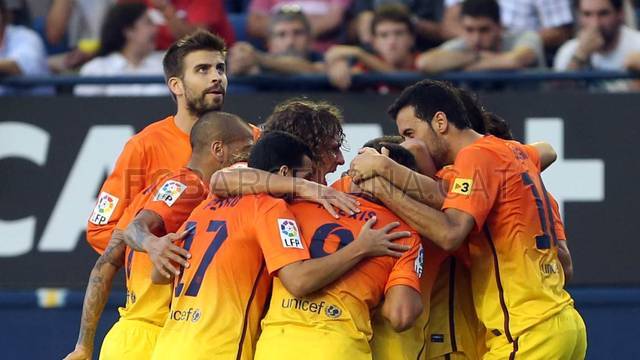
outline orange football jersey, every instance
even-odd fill
[[[523,146],[515,141],[505,141],[492,136],[484,136],[460,151],[456,158],[452,169],[454,176],[449,185],[449,191],[442,209],[456,209],[471,215],[476,224],[469,237],[468,242],[471,259],[471,274],[474,303],[479,318],[491,333],[504,336],[510,342],[529,328],[551,317],[574,302],[564,288],[564,277],[557,253],[558,238],[548,194],[540,176],[539,168]]]
[[[252,359],[258,334],[259,322],[264,312],[272,281],[271,274],[286,265],[309,258],[309,253],[301,237],[295,218],[284,200],[262,194],[222,199],[212,196],[197,206],[182,228],[191,231],[182,244],[191,254],[190,264],[175,281],[170,314],[158,338],[152,359]]]
[[[176,126],[173,115],[165,119],[151,124],[130,139],[125,146],[117,161],[113,170],[101,188],[96,205],[88,221],[86,236],[88,242],[99,253],[103,252],[111,237],[112,232],[125,210],[131,202],[134,196],[152,184],[159,178],[186,165],[191,155],[191,149],[188,135]]]

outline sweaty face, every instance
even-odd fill
[[[328,144],[323,148],[327,149],[320,157],[319,161],[316,162],[315,167],[315,181],[322,184],[326,184],[326,176],[331,173],[335,172],[338,166],[343,165],[345,162],[344,156],[342,152],[341,145],[338,141],[334,140]]]
[[[308,53],[310,42],[310,35],[301,21],[283,21],[274,25],[268,41],[268,49],[270,54],[281,55],[288,55],[304,57]]]
[[[462,16],[463,37],[468,47],[475,51],[497,51],[500,41],[501,29],[500,25],[495,22],[491,19],[487,17],[480,17]]]
[[[416,139],[422,141],[426,146],[433,159],[437,169],[439,169],[446,165],[446,160],[448,151],[448,147],[444,139],[434,131],[430,123],[422,120],[415,115],[415,110],[413,106],[406,106],[400,110],[396,118],[396,123],[398,128],[398,132],[406,139]]]
[[[190,53],[184,57],[183,69],[184,73],[182,79],[186,104],[189,111],[192,115],[200,116],[209,111],[216,110],[221,110],[223,105],[227,87],[227,80],[225,59],[222,53],[217,51],[198,50]]]
[[[412,48],[414,44],[414,39],[406,24],[397,22],[384,21],[377,24],[373,39],[373,46],[377,54],[381,56],[385,62],[394,66],[399,67],[406,63],[412,56]]]
[[[615,40],[624,21],[622,11],[618,12],[611,4],[609,0],[581,0],[579,11],[580,24],[582,28],[597,28],[604,38],[606,45],[610,45]]]

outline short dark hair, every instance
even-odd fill
[[[495,0],[466,0],[462,3],[461,12],[461,16],[467,16],[476,18],[481,17],[485,17],[489,18],[498,24],[501,24],[500,11],[499,3]]]
[[[407,29],[411,34],[415,34],[415,29],[412,21],[411,20],[410,12],[408,10],[405,5],[399,4],[386,4],[379,7],[375,10],[373,19],[371,23],[371,33],[375,35],[376,31],[376,27],[381,23],[386,21],[387,22],[402,23],[406,25]]]
[[[472,127],[467,116],[462,102],[459,97],[456,89],[447,83],[440,81],[425,79],[410,86],[405,89],[389,108],[387,112],[391,118],[395,120],[400,110],[408,106],[412,106],[415,110],[415,115],[420,119],[430,123],[437,112],[441,111],[445,113],[449,122],[459,129],[464,129]]]
[[[108,11],[103,22],[100,35],[100,49],[97,56],[105,56],[123,49],[126,43],[125,31],[134,26],[137,20],[143,16],[147,10],[147,6],[143,3],[132,3],[122,3],[113,5]]]
[[[221,52],[226,57],[226,46],[224,40],[220,37],[205,30],[198,30],[193,33],[182,38],[173,43],[166,53],[163,60],[163,66],[166,79],[174,77],[182,77],[184,73],[183,63],[186,56],[192,52],[201,50]]]
[[[291,134],[280,131],[270,131],[262,134],[260,138],[251,150],[249,157],[248,166],[254,168],[269,172],[277,172],[280,167],[285,165],[291,168],[303,166],[303,158],[305,155],[312,159],[312,153],[309,147],[299,138]]]
[[[313,154],[313,159],[318,160],[327,150],[327,144],[335,140],[340,145],[344,144],[345,136],[342,127],[342,114],[338,108],[326,102],[320,101],[313,101],[306,99],[295,98],[287,100],[277,105],[264,124],[264,131],[283,131],[296,136],[309,146]]]
[[[609,3],[613,6],[615,10],[619,12],[623,10],[624,2],[624,0],[609,0]],[[581,0],[574,0],[574,7],[577,9],[579,9],[581,2]]]
[[[246,122],[238,116],[233,114],[219,111],[209,111],[202,115],[193,126],[190,133],[190,142],[193,153],[197,153],[209,151],[212,141],[222,141],[229,143],[239,140],[253,138],[252,130]]]
[[[462,103],[464,107],[472,129],[478,133],[483,134],[486,132],[485,123],[485,119],[484,110],[478,101],[477,96],[466,90],[458,88],[458,94]]]
[[[506,140],[513,140],[513,135],[511,131],[510,127],[507,121],[503,118],[494,113],[490,112],[485,112],[484,115],[485,121],[486,133],[497,137]]]
[[[299,6],[290,5],[282,7],[279,11],[272,15],[269,21],[269,37],[273,36],[273,29],[276,24],[283,22],[298,22],[302,23],[307,33],[311,35],[311,26],[309,20],[302,10]]]
[[[414,171],[418,171],[417,163],[415,158],[413,154],[408,150],[395,142],[389,142],[385,141],[388,137],[387,135],[367,141],[362,147],[367,147],[374,148],[376,151],[381,152],[383,147],[387,148],[389,151],[389,158],[393,160],[397,163],[406,167]]]
[[[370,140],[365,143],[362,147],[370,147],[374,148],[376,143],[384,143],[401,144],[405,140],[402,136],[398,135],[384,135]]]

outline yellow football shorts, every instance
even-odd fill
[[[571,306],[566,308],[561,312],[526,331],[515,339],[513,343],[509,343],[504,336],[492,336],[489,332],[487,344],[489,351],[484,355],[483,360],[518,358],[534,360],[538,359],[543,360],[551,359],[558,360],[581,360],[585,358],[587,346],[586,328],[583,320],[577,311]]]
[[[371,360],[372,356],[368,341],[365,336],[360,337],[356,336],[351,337],[341,333],[315,328],[309,328],[278,326],[270,326],[265,328],[261,334],[256,347],[255,360],[324,360],[328,359],[343,360]]]
[[[129,320],[120,319],[109,331],[105,337],[101,348],[99,360],[143,360],[150,359],[154,349],[158,335],[162,327],[136,320]]]

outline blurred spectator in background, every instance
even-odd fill
[[[5,4],[10,14],[12,21],[11,21],[13,25],[21,25],[29,27],[31,26],[31,13],[29,5],[25,0],[5,0]]]
[[[60,72],[75,69],[93,57],[99,48],[100,26],[109,7],[116,0],[53,0],[47,14],[45,35],[49,44],[60,44],[66,38],[70,52],[51,58],[49,64],[53,71]]]
[[[230,75],[244,75],[257,74],[263,72],[274,72],[292,74],[325,72],[325,68],[323,60],[323,55],[311,49],[312,40],[310,24],[307,18],[302,11],[279,11],[270,18],[269,33],[267,41],[267,54],[256,49],[250,44],[246,42],[239,42],[230,48],[228,62]]]
[[[579,18],[580,28],[577,38],[570,40],[560,48],[554,62],[554,69],[558,71],[573,70],[626,70],[640,71],[640,32],[628,27],[624,24],[623,0],[577,0],[577,13]],[[610,90],[628,90],[632,83],[628,81],[608,81],[605,87]]]
[[[486,70],[506,70],[523,69],[529,67],[545,67],[544,53],[541,40],[536,32],[526,32],[518,34],[503,31],[500,20],[500,9],[496,0],[467,0],[462,4],[461,13],[461,21],[463,28],[463,36],[449,41],[437,48],[426,52],[419,56],[417,60],[417,66],[419,70],[430,73],[438,73],[453,70],[477,71]]]
[[[327,48],[336,43],[341,34],[343,24],[345,20],[345,15],[350,5],[352,0],[251,0],[248,13],[247,31],[250,36],[260,39],[266,39],[269,33],[268,29],[270,16],[279,11],[301,11],[308,17],[311,27],[311,33],[314,39],[313,49],[317,51],[325,51]]]
[[[640,33],[624,25],[623,0],[577,0],[577,12],[579,19],[580,29],[576,38],[569,41],[560,48],[554,62],[554,68],[559,71],[585,69],[608,70],[621,70],[629,68],[640,69]]]
[[[366,46],[371,46],[373,35],[371,32],[371,24],[375,10],[382,6],[395,3],[404,5],[409,9],[416,34],[417,46],[418,50],[425,50],[433,47],[455,36],[454,32],[445,28],[445,24],[441,22],[443,10],[443,0],[355,0],[353,7],[353,12],[355,15],[354,24],[359,43]]]
[[[15,76],[24,75],[31,76],[48,74],[48,70],[44,45],[40,37],[32,30],[22,26],[12,25],[9,11],[4,0],[0,0],[0,76]],[[0,96],[14,92],[7,88],[0,86]],[[38,92],[38,89],[34,89],[33,92]]]
[[[516,33],[527,31],[533,31],[538,32],[546,49],[555,49],[566,41],[571,38],[573,18],[570,0],[499,0],[502,24],[508,31]],[[461,12],[463,0],[445,0],[445,17],[451,21],[457,17]],[[461,23],[458,31],[462,32],[462,25]]]
[[[147,7],[144,3],[126,3],[114,5],[108,12],[102,27],[100,41],[101,46],[97,57],[85,64],[80,71],[80,76],[111,76],[144,75],[163,75],[162,59],[163,54],[159,52],[154,52],[157,29],[148,16]],[[169,95],[168,88],[163,84],[129,84],[125,85],[77,85],[74,90],[75,95],[90,96],[134,96]]]
[[[232,26],[228,19],[224,4],[224,0],[146,0],[148,5],[152,7],[152,11],[150,15],[152,19],[159,27],[159,33],[157,41],[158,49],[166,49],[176,40],[195,31],[198,28],[202,28],[218,35],[223,38],[228,47],[235,42],[235,37]]]
[[[350,87],[352,74],[367,72],[377,72],[381,73],[414,70],[415,56],[413,49],[415,42],[415,33],[409,14],[403,5],[387,5],[377,9],[371,24],[371,31],[373,35],[372,44],[375,54],[371,54],[360,47],[355,46],[337,45],[331,48],[325,55],[330,82],[340,89],[344,90]],[[355,61],[355,65],[351,67],[351,61]]]

